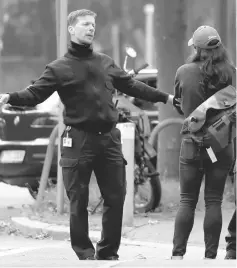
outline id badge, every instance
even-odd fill
[[[72,138],[66,137],[64,137],[63,140],[63,147],[72,147]]]
[[[212,148],[210,147],[208,148],[206,148],[206,150],[212,162],[213,163],[217,162],[217,159],[215,154]]]
[[[71,127],[69,126],[67,126],[66,129],[67,132],[66,137],[63,138],[63,147],[72,147],[72,138],[70,138],[68,132],[70,131]]]

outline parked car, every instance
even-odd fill
[[[27,184],[34,190],[38,188],[40,178],[45,157],[47,146],[49,142],[49,137],[54,127],[58,123],[59,107],[59,96],[55,92],[50,98],[35,107],[22,107],[7,105],[4,106],[0,114],[0,181],[10,184],[24,187]],[[128,109],[131,113],[132,119],[135,120],[138,118],[138,114],[143,113],[150,123],[151,129],[153,124],[157,124],[158,114],[157,107],[152,103],[135,99],[131,100],[123,95],[118,95],[114,98],[119,100],[118,104],[118,108]],[[156,86],[157,69],[147,69],[141,71],[135,78],[146,83],[154,87]],[[51,179],[56,180],[57,170],[57,146],[55,146],[55,152],[50,174]],[[146,134],[149,135],[149,126]]]

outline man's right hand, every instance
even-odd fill
[[[8,103],[10,96],[9,94],[0,94],[0,110],[4,104]]]
[[[174,97],[173,100],[173,105],[174,107],[180,115],[184,115],[184,114],[181,108],[181,99],[179,98]]]

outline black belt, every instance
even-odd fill
[[[106,131],[88,131],[86,132],[92,133],[98,135],[104,135],[110,132],[112,130],[108,131],[104,132]]]
[[[115,127],[114,125],[111,129],[107,130],[96,130],[92,128],[84,126],[85,125],[78,125],[73,127],[77,128],[75,129],[86,131],[84,132],[92,133],[96,135],[104,135],[111,132]]]

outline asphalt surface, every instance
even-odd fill
[[[72,250],[69,241],[65,240],[60,241],[47,238],[43,236],[38,236],[31,238],[24,238],[21,233],[16,232],[10,228],[6,227],[11,217],[17,217],[21,214],[20,210],[23,205],[31,204],[35,201],[31,197],[26,189],[0,184],[0,267],[98,267],[102,268],[113,267],[236,267],[236,261],[224,260],[225,251],[222,247],[219,251],[217,260],[203,260],[204,250],[203,244],[195,245],[189,245],[184,260],[180,261],[169,260],[173,244],[164,242],[157,243],[141,243],[137,242],[133,244],[124,242],[121,245],[119,252],[120,257],[119,261],[80,261]],[[148,229],[144,229],[147,235]]]
[[[115,267],[236,267],[236,261],[223,260],[223,254],[221,254],[217,260],[203,260],[202,258],[203,248],[196,248],[198,247],[189,248],[187,255],[183,261],[177,261],[169,260],[170,245],[162,245],[159,247],[150,247],[126,245],[122,245],[120,251],[120,261],[79,261],[70,246],[70,242],[66,241],[55,241],[46,239],[44,240],[26,239],[21,237],[13,236],[0,235],[1,244],[0,247],[0,267],[96,267],[100,268]]]

